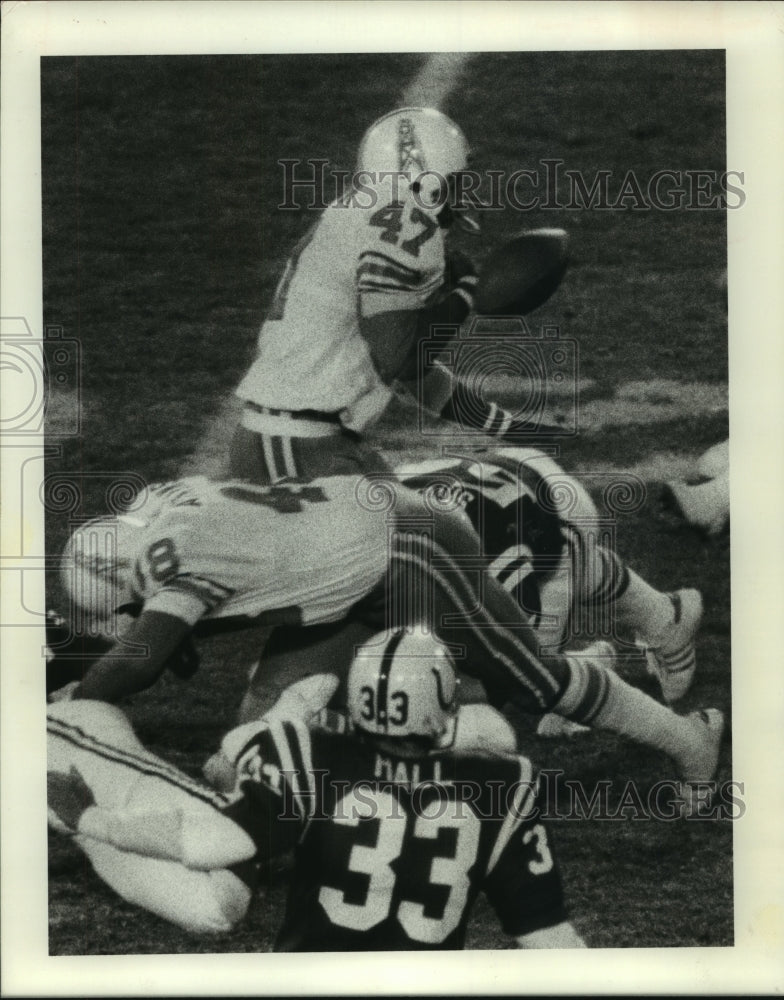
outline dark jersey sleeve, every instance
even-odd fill
[[[289,721],[272,721],[255,734],[238,757],[237,768],[241,797],[224,811],[250,835],[257,847],[257,860],[265,860],[291,849],[299,840],[315,805],[315,781],[310,750],[310,736],[304,724]]]
[[[262,784],[247,782],[242,786],[243,796],[222,811],[249,834],[257,848],[256,861],[262,862],[281,854],[295,846],[301,836],[302,828],[300,817],[292,812],[285,816],[286,804],[284,796],[276,794],[272,789]]]
[[[501,848],[495,864],[491,858],[491,867],[485,880],[484,889],[499,918],[504,932],[515,937],[557,924],[568,918],[565,906],[560,875],[546,827],[538,818],[511,818],[499,835],[499,842],[506,837],[506,843],[497,843],[496,851]],[[530,817],[537,817],[535,802],[532,810],[526,809]]]

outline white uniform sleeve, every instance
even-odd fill
[[[370,317],[384,312],[397,311],[417,311],[430,304],[443,283],[443,268],[434,267],[427,270],[414,269],[384,253],[366,251],[361,257],[357,275],[362,317]]]
[[[87,809],[80,818],[78,834],[110,844],[123,851],[147,857],[180,862],[188,868],[207,870],[220,869],[251,859],[255,853],[255,846],[250,836],[236,824],[217,810],[209,814],[191,814],[177,808],[166,812],[154,811],[109,810],[94,806]]]
[[[212,609],[203,596],[183,588],[169,586],[165,586],[146,601],[144,605],[144,610],[165,614],[180,619],[189,625],[193,626]]]
[[[193,933],[224,933],[230,931],[245,914],[251,898],[251,891],[241,879],[228,870],[198,871],[191,870],[176,862],[149,858],[122,851],[106,842],[78,836],[79,844],[89,858],[97,874],[119,895],[128,902],[141,907]]]

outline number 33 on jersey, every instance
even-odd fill
[[[536,793],[530,764],[524,757],[439,751],[415,760],[382,754],[369,743],[350,734],[276,723],[247,744],[239,768],[248,814],[239,822],[266,846],[271,829],[299,846],[287,913],[275,950],[312,951],[462,949],[471,910],[483,890],[507,934],[517,936],[560,923],[565,917],[560,879],[544,825],[538,819]],[[281,778],[273,787],[262,779],[270,771]]]

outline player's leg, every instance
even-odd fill
[[[513,598],[494,579],[471,564],[470,558],[460,558],[472,541],[464,536],[465,528],[455,518],[447,525],[439,520],[435,539],[411,536],[395,539],[385,607],[392,612],[391,625],[410,625],[422,620],[423,607],[440,639],[455,648],[458,667],[481,679],[494,703],[515,702],[522,710],[536,714],[554,711],[580,723],[611,731],[668,753],[673,758],[684,781],[710,780],[715,769],[722,726],[720,712],[708,718],[681,716],[625,682],[602,662],[613,654],[607,643],[581,653],[541,657],[536,636]],[[399,594],[408,595],[404,603],[396,599]]]
[[[267,459],[267,451],[264,447],[262,435],[249,430],[240,424],[236,427],[230,444],[229,461],[229,475],[234,478],[243,479],[263,485],[268,485],[277,481],[274,468],[270,468]]]
[[[569,628],[572,635],[601,633],[640,645],[648,654],[648,670],[658,678],[665,700],[670,703],[683,698],[692,682],[696,668],[695,638],[702,618],[702,600],[699,592],[693,588],[664,593],[654,588],[605,545],[600,543],[588,528],[566,525],[565,530],[571,568],[570,572],[574,595]]]
[[[264,413],[258,413],[246,406],[240,424],[236,427],[230,448],[229,475],[265,485],[292,479],[310,479],[335,475],[350,475],[388,471],[387,464],[380,454],[362,441],[358,435],[344,429],[336,419],[299,418],[281,411],[270,410]]]
[[[127,799],[131,784],[141,777],[142,771],[127,770],[124,759],[144,759],[148,753],[137,737],[126,715],[119,707],[102,702],[86,699],[74,701],[59,701],[47,707],[47,770],[68,773],[70,766],[76,766],[91,789],[99,805],[109,808],[120,807]]]
[[[125,901],[141,907],[193,933],[204,934],[226,933],[232,929],[246,913],[252,891],[238,875],[227,869],[200,871],[190,869],[176,862],[154,859],[119,850],[111,845],[89,837],[76,837],[76,841],[87,856],[98,876]]]
[[[539,477],[528,484],[538,499],[525,518],[523,536],[532,548],[532,570],[523,582],[535,595],[538,612],[536,628],[541,645],[556,652],[573,641],[591,637],[611,638],[643,645],[649,652],[649,669],[659,677],[666,701],[671,702],[683,696],[691,683],[696,665],[694,640],[701,618],[701,598],[696,590],[680,590],[673,594],[660,592],[645,581],[604,543],[605,531],[594,502],[578,478],[567,474],[551,457],[529,449],[504,448],[497,454],[520,463],[518,475]]]
[[[443,419],[456,424],[463,430],[476,430],[499,440],[522,435],[530,436],[538,433],[563,431],[555,424],[545,423],[538,419],[526,419],[490,400],[486,400],[472,389],[466,390],[465,386],[456,375],[437,360],[423,378],[419,390],[421,400],[424,407]],[[461,396],[467,391],[470,396],[470,405],[466,405]]]

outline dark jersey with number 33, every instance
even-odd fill
[[[290,888],[285,920],[276,944],[278,951],[314,951],[462,949],[471,909],[480,891],[486,894],[506,934],[517,936],[562,922],[565,918],[560,880],[545,827],[538,818],[535,785],[528,760],[517,756],[443,751],[418,759],[383,754],[358,736],[274,721],[250,740],[239,761],[244,798],[231,812],[256,840],[261,855],[282,851],[296,843],[296,864]]]

